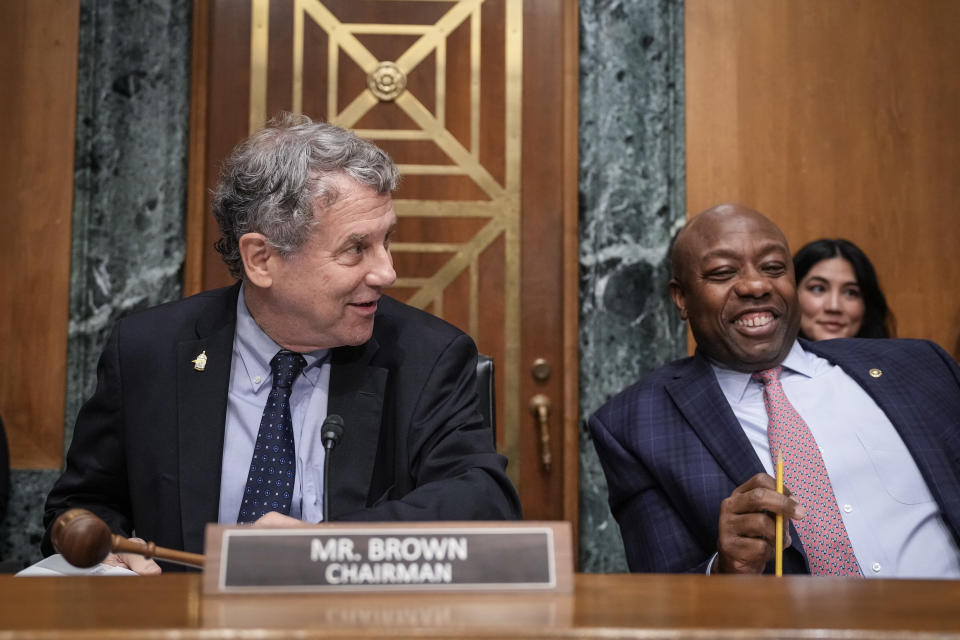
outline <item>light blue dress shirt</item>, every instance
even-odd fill
[[[862,387],[839,367],[805,350],[796,341],[784,362],[780,379],[785,394],[808,425],[820,448],[842,517],[863,575],[869,577],[960,578],[960,553],[921,474],[898,433],[887,417]],[[762,383],[751,380],[751,375],[723,368],[714,363],[713,368],[724,395],[768,474],[775,475],[767,433],[768,420],[764,405]]]
[[[262,331],[248,311],[242,286],[237,301],[237,322],[233,345],[223,450],[219,511],[219,523],[236,524],[263,411],[272,385],[271,360],[281,347]],[[297,464],[290,516],[313,523],[322,521],[324,452],[319,431],[327,413],[330,367],[327,349],[303,354],[307,364],[292,386],[290,402]]]

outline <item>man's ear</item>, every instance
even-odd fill
[[[676,278],[672,278],[669,283],[670,295],[682,318],[685,322],[688,318],[685,299],[682,285]]]
[[[270,267],[270,259],[276,257],[276,253],[263,234],[251,232],[241,236],[238,243],[240,255],[243,262],[245,273],[248,281],[257,287],[264,288],[271,286],[273,277]]]

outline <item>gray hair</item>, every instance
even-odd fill
[[[398,169],[388,155],[376,145],[332,124],[313,121],[305,115],[282,113],[235,148],[222,167],[211,205],[222,235],[215,245],[233,276],[242,280],[244,272],[238,241],[246,233],[255,232],[263,234],[271,246],[283,256],[292,255],[303,245],[318,222],[314,216],[314,204],[319,200],[324,208],[331,206],[339,197],[335,179],[342,173],[382,194],[394,191],[399,181]]]

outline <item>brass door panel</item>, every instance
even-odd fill
[[[233,145],[280,110],[293,110],[352,129],[382,146],[398,162],[403,178],[394,202],[400,221],[392,248],[399,280],[388,294],[441,317],[473,335],[481,351],[496,359],[498,447],[511,459],[510,472],[521,491],[527,516],[574,520],[576,500],[576,142],[576,6],[575,2],[502,0],[221,0],[196,13],[197,33],[207,35],[194,52],[200,72],[194,103],[195,129],[191,175],[195,192],[214,185],[217,165]],[[547,393],[554,400],[554,463],[548,472],[540,464],[541,428],[526,406],[535,393]],[[187,283],[190,291],[226,284],[230,280],[212,250],[191,251]],[[217,235],[206,201],[190,199],[194,241],[209,247]],[[526,361],[538,357],[555,362],[556,373],[548,379],[533,379]],[[524,296],[528,286],[537,288],[534,297]],[[574,389],[572,409],[566,397]]]

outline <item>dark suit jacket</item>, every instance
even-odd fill
[[[98,364],[98,388],[79,413],[64,472],[45,503],[43,553],[52,553],[48,527],[60,512],[73,507],[88,508],[103,518],[114,532],[141,537],[166,547],[202,553],[205,524],[217,521],[224,431],[239,285],[202,294],[125,317],[115,327]],[[372,339],[362,346],[333,349],[327,413],[342,415],[346,432],[331,457],[328,496],[331,520],[492,520],[520,518],[519,498],[504,472],[506,461],[493,450],[490,435],[477,410],[476,348],[471,338],[438,318],[383,296],[378,307]],[[205,371],[197,371],[191,362],[204,350],[208,358]]]
[[[613,398],[592,417],[589,424],[608,483],[611,509],[620,526],[631,571],[649,572],[703,572],[716,550],[720,504],[734,489],[764,468],[730,408],[706,358],[699,354],[667,365]],[[960,368],[939,346],[927,341],[843,339],[812,343],[801,340],[803,347],[840,366],[870,394],[894,425],[912,455],[934,497],[955,540],[960,541]],[[809,572],[798,533],[791,527],[793,546],[784,553],[784,572]],[[873,367],[883,371],[878,378],[868,374]]]

